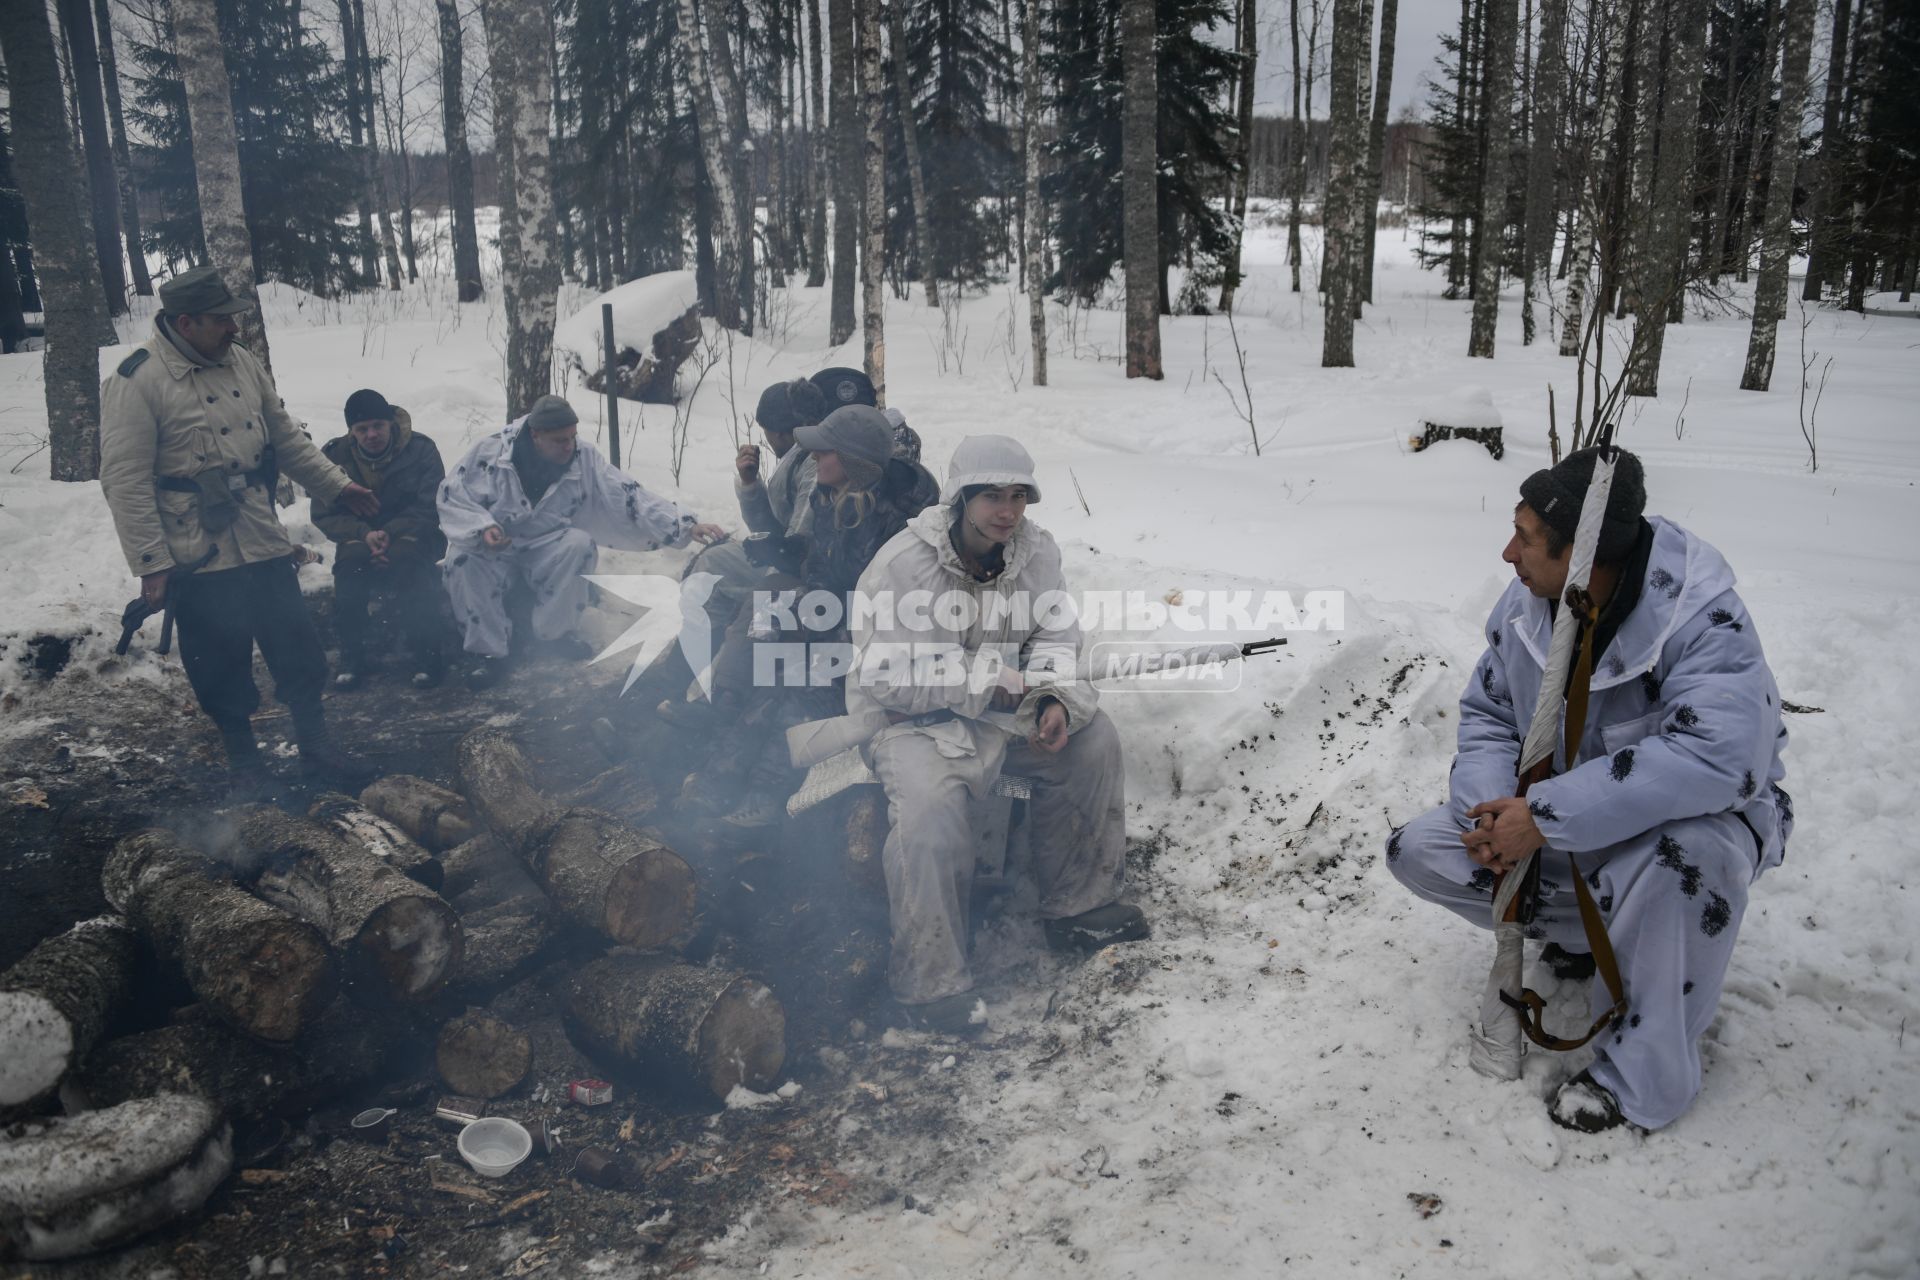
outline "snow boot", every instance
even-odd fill
[[[355,794],[379,776],[379,770],[361,758],[337,746],[333,741],[321,713],[314,711],[294,713],[295,735],[299,750],[300,769],[305,776],[327,781]]]
[[[1049,948],[1059,952],[1074,952],[1090,954],[1112,944],[1146,939],[1150,934],[1150,928],[1141,909],[1131,904],[1115,902],[1077,915],[1042,921]]]
[[[238,804],[260,803],[269,800],[278,789],[278,780],[269,769],[255,739],[250,725],[243,728],[221,731],[228,764],[226,789],[228,802]]]
[[[509,659],[475,655],[470,655],[470,663],[465,672],[465,682],[470,690],[479,691],[495,688],[505,677],[509,666]]]
[[[1617,1100],[1611,1092],[1593,1080],[1589,1072],[1584,1070],[1561,1084],[1549,1105],[1549,1117],[1559,1127],[1573,1131],[1594,1134],[1631,1124],[1620,1111]]]
[[[1589,980],[1595,975],[1596,967],[1593,956],[1589,953],[1567,951],[1554,942],[1548,942],[1541,952],[1540,959],[1548,968],[1555,978],[1563,982],[1567,981],[1582,982]]]
[[[423,648],[413,656],[413,670],[410,681],[413,687],[421,689],[437,688],[443,681],[446,671],[446,660],[438,644]]]
[[[987,1029],[988,1019],[985,1004],[975,992],[967,991],[921,1004],[895,1003],[895,1012],[913,1029],[955,1036],[974,1034]]]
[[[340,661],[340,670],[334,675],[333,686],[337,691],[350,691],[364,684],[372,669],[372,665],[364,649],[357,646],[343,646]]]

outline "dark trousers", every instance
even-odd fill
[[[386,596],[389,608],[395,609],[405,643],[415,658],[436,658],[440,650],[439,601],[442,589],[435,567],[420,556],[404,554],[393,558],[388,566],[376,567],[367,560],[337,562],[334,571],[335,599],[335,624],[344,656],[364,652],[368,643],[370,602],[376,593]]]
[[[252,653],[256,643],[274,679],[276,697],[299,719],[317,716],[328,669],[323,648],[301,594],[292,560],[283,557],[226,570],[173,577],[169,584],[183,666],[201,706],[224,733],[244,732],[261,699],[252,675]]]

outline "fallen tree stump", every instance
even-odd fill
[[[394,823],[428,850],[438,852],[472,838],[477,830],[472,811],[465,798],[458,793],[411,775],[395,774],[376,780],[361,792],[359,799],[368,809]]]
[[[172,966],[180,970],[197,999],[232,1025],[253,1036],[272,1041],[289,1041],[323,1009],[336,993],[335,965],[326,936],[312,923],[291,916],[233,884],[230,868],[185,845],[173,833],[153,828],[119,840],[101,876],[106,897]]]
[[[0,1109],[34,1103],[52,1092],[95,1045],[112,1016],[126,999],[133,979],[138,947],[132,927],[120,916],[102,916],[79,923],[65,933],[44,941],[0,977]]]
[[[501,1020],[483,1012],[471,1011],[447,1023],[440,1032],[436,1047],[436,1067],[441,1077],[455,1094],[491,1100],[513,1090],[525,1079],[532,1063],[532,1043],[526,1033]]]
[[[127,1102],[111,1109],[33,1123],[22,1135],[0,1141],[0,1253],[10,1250],[31,1261],[70,1258],[120,1244],[197,1210],[229,1173],[233,1160],[231,1130],[215,1105],[202,1098],[169,1093]]]
[[[452,907],[429,890],[325,826],[262,805],[243,811],[238,830],[244,848],[264,858],[251,887],[269,902],[320,927],[342,960],[345,989],[361,1003],[422,1002],[438,994],[459,966],[464,942],[459,920]]]
[[[366,850],[416,882],[437,893],[441,889],[445,871],[436,856],[390,820],[372,811],[352,797],[337,793],[328,793],[319,797],[310,808],[308,816]]]
[[[687,939],[693,928],[696,891],[694,874],[686,862],[670,849],[609,814],[586,808],[565,808],[551,804],[535,788],[527,760],[508,733],[485,727],[468,734],[456,749],[461,781],[483,820],[525,864],[561,914],[620,943],[641,948],[671,947]]]
[[[565,1003],[565,1025],[576,1046],[610,1070],[648,1087],[724,1100],[736,1085],[763,1092],[775,1083],[786,1054],[784,1006],[764,984],[737,972],[675,964],[659,958],[619,953],[588,964],[571,981]]]
[[[298,1117],[383,1073],[390,1048],[403,1038],[392,1025],[338,999],[298,1039],[281,1046],[248,1038],[197,1005],[175,1023],[98,1045],[74,1080],[91,1106],[104,1107],[167,1091],[190,1093],[213,1101],[232,1118],[252,1120],[275,1116]]]

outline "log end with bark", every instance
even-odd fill
[[[566,1027],[573,1042],[604,1068],[645,1087],[724,1100],[736,1085],[763,1092],[775,1083],[786,1056],[784,1007],[767,986],[735,971],[674,964],[655,957],[619,954],[591,963],[574,976],[565,1001]]]
[[[442,1079],[458,1095],[490,1099],[506,1094],[521,1084],[532,1065],[532,1044],[528,1034],[500,1019],[474,1010],[447,1023],[436,1040],[436,1067]]]
[[[478,830],[471,808],[465,798],[458,793],[411,775],[396,774],[378,779],[360,793],[360,803],[376,814],[392,822],[421,845],[434,852],[450,848],[472,838]]]
[[[184,844],[170,832],[153,829],[122,838],[107,861],[102,876],[105,896],[185,979],[197,998],[231,1024],[250,1035],[273,1041],[290,1040],[328,1005],[336,990],[335,961],[326,938],[314,924],[297,919],[242,890],[230,880],[230,869]]]
[[[309,817],[330,828],[425,887],[438,892],[444,880],[444,870],[435,855],[394,822],[374,812],[350,796],[328,792],[317,798],[309,810]]]
[[[231,1130],[215,1104],[198,1097],[167,1093],[76,1116],[37,1122],[0,1145],[0,1254],[10,1250],[31,1261],[70,1258],[121,1244],[198,1209],[230,1171],[233,1159]]]
[[[0,977],[0,1108],[26,1106],[50,1094],[87,1054],[126,999],[132,985],[138,950],[135,932],[121,916],[104,916],[79,923],[66,933],[44,941]]]

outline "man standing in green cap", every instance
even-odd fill
[[[249,723],[260,697],[251,672],[256,643],[274,677],[277,696],[292,714],[303,773],[355,786],[370,774],[362,762],[330,743],[320,705],[327,672],[324,651],[300,594],[293,548],[272,501],[281,468],[325,504],[337,500],[362,518],[378,514],[378,499],[325,458],[288,413],[269,375],[244,346],[235,345],[235,316],[247,310],[210,266],[187,270],[161,286],[154,335],[123,360],[101,386],[101,481],[125,555],[150,605],[172,603],[186,675],[198,699],[222,734],[236,792],[260,793],[273,785]]]

